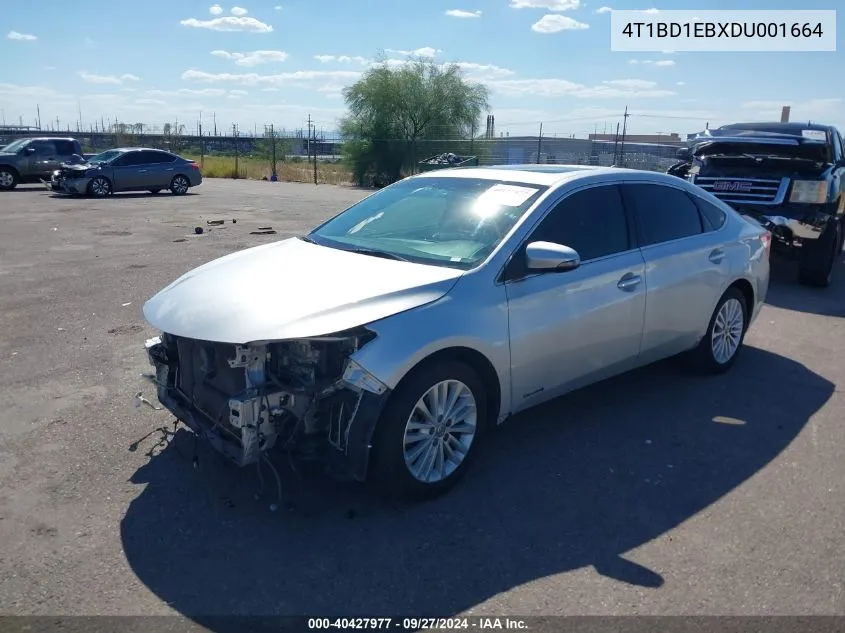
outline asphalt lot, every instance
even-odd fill
[[[172,420],[166,412],[134,407],[134,393],[154,396],[137,376],[148,369],[142,343],[154,333],[144,322],[140,308],[147,298],[188,269],[226,253],[303,231],[364,195],[363,191],[322,185],[209,180],[187,197],[124,194],[98,201],[58,198],[35,186],[0,195],[0,435],[0,614],[293,614],[521,615],[552,614],[845,614],[845,400],[838,385],[845,381],[845,275],[841,261],[833,287],[822,291],[793,285],[789,266],[777,267],[768,305],[750,333],[742,356],[728,376],[706,379],[685,374],[669,361],[592,387],[510,421],[495,435],[463,484],[443,499],[411,508],[387,507],[359,487],[281,470],[288,499],[276,513],[268,508],[276,497],[270,481],[260,499],[257,473],[227,466],[200,444],[198,470],[191,467],[194,443],[186,430],[171,436]],[[251,230],[270,225],[278,235],[249,235]],[[277,293],[283,291],[290,271],[279,271]],[[205,224],[212,219],[227,220],[221,228]]]

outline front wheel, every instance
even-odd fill
[[[718,303],[711,318],[707,332],[690,356],[694,367],[703,373],[710,374],[720,374],[726,372],[734,363],[741,349],[747,329],[751,307],[747,306],[745,296],[736,288],[732,287],[727,290]]]
[[[177,195],[184,195],[188,191],[190,184],[188,180],[185,176],[181,175],[177,175],[172,179],[170,187],[172,194]]]
[[[373,461],[369,479],[381,491],[391,497],[410,501],[434,498],[450,490],[463,477],[476,453],[487,415],[486,396],[483,385],[475,372],[465,364],[457,361],[443,361],[421,368],[404,380],[392,395],[377,425],[373,445]]]
[[[106,177],[98,176],[91,181],[88,187],[88,193],[95,197],[101,198],[106,197],[112,193],[112,186],[110,182]]]
[[[0,168],[0,190],[12,190],[18,185],[18,176],[16,172],[8,168]]]

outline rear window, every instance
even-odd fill
[[[690,195],[689,197],[692,199],[702,216],[706,230],[718,230],[726,223],[726,213],[712,204],[696,196]]]

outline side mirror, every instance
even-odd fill
[[[35,148],[29,147],[28,147],[24,149],[24,154],[27,155],[31,155],[35,153]]]
[[[690,159],[692,155],[690,148],[684,147],[678,149],[676,153],[676,157],[680,160],[686,161]]]
[[[573,249],[567,246],[555,243],[538,241],[529,243],[526,248],[526,265],[529,270],[563,272],[572,270],[579,267],[581,262],[579,254]]]

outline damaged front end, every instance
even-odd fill
[[[373,430],[390,390],[349,357],[376,337],[364,327],[330,336],[240,345],[211,342],[164,334],[145,342],[148,357],[156,372],[148,378],[156,385],[159,402],[180,420],[235,464],[244,466],[257,463],[265,452],[275,447],[298,453],[304,457],[328,460],[333,465],[341,465],[344,473],[361,482],[365,479]]]

